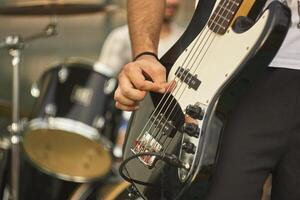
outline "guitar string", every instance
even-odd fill
[[[146,128],[151,121],[151,120],[159,108],[161,107],[161,108],[158,113],[160,113],[165,105],[161,106],[162,103],[165,102],[167,102],[168,98],[172,95],[170,93],[166,92],[163,96],[155,109],[150,116],[147,122],[146,123],[137,139],[138,142],[144,134],[145,135],[144,131],[145,131]],[[188,59],[188,58],[191,54],[196,46],[201,35],[203,34],[203,29],[198,36],[198,37],[192,48],[188,54],[188,55],[183,62],[182,64],[183,66]],[[169,87],[168,85],[167,91],[169,91],[173,86],[173,84],[172,83]],[[149,129],[150,131],[151,129],[153,124],[152,123]],[[157,116],[153,121],[155,122],[157,120]],[[168,96],[166,101],[165,101],[165,97]],[[176,78],[172,81],[176,81],[177,76]],[[135,146],[134,150],[135,150],[137,146]],[[183,77],[179,77],[179,79],[181,78]],[[182,76],[184,75],[183,73]]]
[[[210,43],[205,52],[203,56],[200,60],[197,65],[195,65],[197,61],[197,59],[195,59],[192,65],[191,69],[194,67],[192,66],[199,66],[197,67],[195,68],[192,74],[196,74],[195,73],[199,67],[200,63],[201,64],[206,54],[214,40],[216,36],[215,34],[213,38],[212,38]],[[178,96],[178,101],[180,100],[187,87],[191,81],[191,78],[187,84],[186,84],[181,93],[179,97]],[[173,107],[167,118],[167,119],[164,125],[162,126],[166,126],[165,125],[169,119],[173,112],[175,108],[176,107]],[[238,2],[238,5],[233,3],[230,9],[231,10],[235,5],[239,6],[240,5]],[[168,138],[169,137],[165,136],[166,137],[162,144],[164,146],[165,143]],[[228,17],[228,13],[229,15],[230,13],[231,12],[227,13],[227,14],[224,20],[220,24],[222,24],[225,20],[226,22],[226,17]],[[160,141],[164,135],[162,133],[158,141]],[[171,138],[168,144],[166,150],[170,144],[172,140],[172,138]],[[178,109],[177,111],[176,109],[175,114],[172,115],[176,117],[177,112],[178,114]],[[197,56],[198,57],[200,56],[201,52],[199,52]],[[219,30],[216,32],[220,31],[221,26],[219,25]],[[209,37],[214,33],[212,32]],[[232,0],[228,0],[230,1]],[[167,109],[168,111],[168,108]]]
[[[169,118],[173,111],[176,106],[177,105],[175,105],[170,113],[168,117],[165,121],[163,125],[154,137],[150,140],[150,145],[153,140],[157,140],[157,136],[161,134],[160,138],[158,141],[165,135],[160,133],[168,121]],[[176,94],[180,91],[182,84],[183,86],[186,79],[188,76],[188,74],[187,73],[185,77],[182,81],[181,85],[178,87],[176,87],[176,89],[178,88],[175,95],[174,96],[178,95]],[[189,70],[193,68],[195,61],[197,61],[197,57],[201,54],[203,49],[207,43],[207,42],[206,42],[202,48],[200,48],[200,50],[196,58],[195,59],[193,64]],[[225,0],[222,5],[220,1],[221,10],[223,7],[223,9],[225,8],[230,4],[228,3],[233,1],[229,0],[229,2],[228,2]],[[190,63],[193,59],[198,50],[201,45],[201,43],[193,54],[191,60],[189,60],[187,67],[188,69]],[[173,98],[164,113],[163,116],[165,115],[169,108],[171,106],[174,99]],[[212,40],[210,44],[206,50],[201,60],[201,61],[203,60],[205,56],[207,51],[208,51],[211,44],[213,40]],[[217,12],[214,20],[213,21],[212,19],[213,23],[217,21],[214,21],[217,17],[219,17],[221,18],[220,14],[221,12],[218,13]],[[211,37],[212,33],[208,36],[207,40],[208,42],[210,40],[210,35]],[[168,138],[169,137],[165,136],[166,137],[164,143],[163,141],[162,146],[166,143],[165,142]],[[210,32],[208,29],[204,37],[205,40],[207,38],[205,38],[208,32]],[[217,27],[218,25],[218,23],[217,22],[213,28],[213,29]],[[160,124],[162,121],[162,117],[161,119],[158,124]],[[230,9],[231,10],[234,5],[234,3]],[[224,6],[227,2],[227,6],[225,7]],[[191,78],[188,83],[186,84],[189,84],[191,80]],[[179,98],[180,100],[182,93]],[[186,85],[184,86],[186,86],[185,88],[188,86]],[[172,93],[174,91],[173,89]],[[183,90],[182,94],[184,92]],[[165,104],[167,102],[166,100]],[[156,129],[155,127],[154,131]],[[225,11],[224,9],[223,12]],[[163,148],[166,149],[168,148]],[[155,145],[154,147],[156,147]],[[220,19],[219,20],[220,22]],[[224,23],[224,20],[223,21]],[[219,25],[220,27],[220,24]],[[151,131],[151,128],[150,129]]]
[[[160,106],[161,102],[165,101],[164,102],[164,104],[161,108],[157,115],[154,119],[152,124],[150,126],[149,131],[151,136],[153,135],[150,131],[153,125],[157,119],[159,115],[165,106],[169,98],[174,90],[175,89],[171,89],[173,90],[172,92],[168,94],[167,100],[166,100],[163,98],[167,96],[165,95],[164,95],[154,111],[153,112],[143,129],[137,141],[139,141],[141,136],[145,135],[144,131],[151,119],[155,114],[157,110]],[[182,65],[183,67],[186,61],[187,61],[189,56],[192,54],[194,49],[198,42],[201,37],[200,36],[202,35],[203,31],[201,31],[201,32],[196,40],[196,41],[193,46],[191,50],[188,54],[188,55],[184,61],[183,61]],[[142,150],[138,151],[140,152],[146,149],[144,147],[143,149],[143,145],[145,147],[147,146],[143,143],[142,145],[139,144],[135,146],[134,150],[136,150],[136,147],[139,146],[139,147],[142,146]],[[151,138],[149,143],[151,144],[152,140],[153,142],[154,137]],[[183,77],[181,76],[184,76],[184,72],[179,78],[179,79]],[[216,13],[215,19],[216,19],[218,15]],[[203,41],[204,40],[202,40],[199,46],[200,46]],[[196,50],[194,53],[198,50],[196,48]],[[176,80],[176,75],[174,80]],[[226,0],[224,2],[225,5]],[[185,68],[188,68],[188,64],[187,67]],[[154,132],[156,129],[155,127]],[[207,24],[209,22],[208,20]],[[168,90],[170,89],[169,87]],[[159,124],[161,121],[158,123]],[[177,86],[176,87],[177,89]]]
[[[200,44],[197,49],[193,52],[193,48],[187,57],[187,58],[193,53],[191,60],[189,60],[189,62],[186,68],[188,68],[191,61],[193,60],[194,56],[199,49],[199,48],[201,45],[201,43]],[[186,80],[187,76],[188,75],[186,75],[182,82],[180,86],[175,88],[175,89],[179,88],[177,89],[175,96],[179,90],[180,91],[181,86],[184,85],[184,81]],[[222,2],[220,2],[221,8],[221,9],[225,7],[223,7],[227,2],[227,4],[233,0],[229,0],[229,2],[228,2],[225,0]],[[213,21],[218,17],[220,17],[220,12],[215,14],[215,19],[213,20],[209,19],[210,22],[211,20],[213,24],[216,21]],[[162,131],[160,131],[150,140],[150,144],[153,140],[153,139],[157,137],[157,135]],[[198,39],[197,37],[197,40],[194,46],[193,47],[197,44],[201,35],[200,34]],[[157,119],[157,116],[156,118],[149,129],[150,130],[151,130],[152,126]],[[198,57],[200,53],[201,55],[202,50],[205,46],[206,42],[203,47],[200,51],[198,55]],[[173,100],[172,98],[170,105],[169,103],[167,110],[166,108],[166,112],[167,111]],[[209,31],[210,30],[208,30],[205,35],[203,40],[201,42],[203,41],[205,39],[206,35]],[[166,105],[163,105],[161,111],[163,108]],[[219,24],[216,24],[214,28],[217,28],[215,27]],[[157,124],[161,123],[162,119],[161,119],[159,123]],[[170,93],[173,94],[174,90]],[[207,41],[209,40],[210,34],[209,36]],[[193,64],[191,67],[192,70],[193,66]],[[166,104],[167,101],[165,101],[165,104]],[[234,1],[233,5],[234,7],[234,3],[235,3]],[[187,60],[186,58],[185,62]],[[184,74],[185,73],[181,74],[184,75]],[[173,110],[175,108],[174,106]],[[155,127],[154,131],[156,129]],[[195,61],[197,60],[196,58]],[[181,76],[180,79],[182,78]],[[169,97],[171,96],[170,94]],[[166,119],[166,121],[165,124],[167,121]],[[223,6],[222,4],[223,2]],[[163,125],[162,127],[164,127]],[[224,10],[223,11],[224,13]]]
[[[233,2],[232,6],[231,6],[230,10],[236,5],[236,6],[240,6],[240,3],[242,2]],[[190,78],[189,82],[182,91],[179,98],[179,101],[181,97],[185,91],[186,88],[189,84],[191,80]],[[198,64],[196,68],[193,73],[194,74],[198,68],[202,61],[204,57],[203,57]],[[166,149],[168,149],[169,146],[172,141],[172,138],[170,138],[170,140],[168,144]],[[167,136],[162,144],[164,145],[165,144],[167,139],[169,138]],[[168,117],[169,118],[174,110],[174,108],[173,108]],[[194,66],[197,61],[198,60],[194,60],[193,65]],[[175,115],[177,114],[179,110],[177,110],[173,116],[177,116]],[[210,45],[211,45],[216,36],[215,34],[215,36],[212,40]],[[162,134],[161,137],[159,138],[159,142],[163,136]],[[205,55],[208,50],[209,48],[209,47],[208,47],[207,51],[206,50]],[[230,12],[226,15],[227,18],[229,13],[230,14]],[[218,31],[220,30],[221,26],[220,26]],[[226,19],[225,17],[225,19],[224,21],[223,19],[223,23]],[[199,56],[200,52],[198,55]],[[232,12],[231,14],[233,14]],[[232,2],[231,0],[230,1]]]

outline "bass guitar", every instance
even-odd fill
[[[200,0],[193,17],[186,31],[173,47],[159,61],[167,68],[167,81],[173,81],[172,87],[163,95],[150,92],[140,104],[140,109],[134,112],[129,123],[124,148],[124,160],[120,167],[120,171],[123,177],[133,185],[136,194],[145,200],[171,200],[175,199],[190,200],[200,200],[204,198],[216,165],[218,161],[218,147],[222,142],[222,131],[228,115],[240,97],[271,61],[280,47],[289,28],[291,15],[290,10],[284,5],[276,1],[272,2],[267,8],[253,19],[248,16],[239,16],[240,11],[245,7],[246,0]],[[262,6],[255,2],[251,8],[262,10]]]

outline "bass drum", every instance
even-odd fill
[[[19,181],[19,200],[65,200],[72,194],[74,190],[83,183],[78,183],[70,181],[65,181],[45,173],[38,169],[29,162],[26,158],[22,156],[20,169],[21,171]]]
[[[37,97],[31,118],[25,131],[23,137],[23,147],[24,153],[30,162],[39,169],[60,179],[75,182],[88,182],[99,179],[107,175],[111,167],[112,162],[110,150],[113,146],[115,138],[115,128],[119,122],[120,111],[116,110],[114,106],[113,94],[117,84],[116,79],[104,75],[93,70],[91,63],[73,62],[67,62],[54,67],[44,73],[37,84],[32,87],[31,94]]]

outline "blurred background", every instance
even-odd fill
[[[58,35],[54,37],[44,39],[40,39],[27,44],[25,49],[22,53],[21,80],[21,109],[29,113],[34,101],[30,94],[30,88],[33,82],[37,81],[43,72],[50,67],[62,62],[69,57],[78,57],[91,60],[96,61],[99,55],[104,40],[111,30],[126,23],[126,0],[106,0],[105,3],[114,4],[118,6],[114,11],[103,13],[84,14],[63,16],[57,16],[58,24]],[[52,16],[12,16],[0,15],[0,40],[2,40],[7,36],[13,34],[21,35],[25,37],[38,32],[44,29],[46,25],[50,22]],[[10,101],[11,97],[11,79],[12,75],[11,64],[11,59],[6,49],[0,49],[0,65],[1,69],[0,78],[0,100],[5,100]],[[178,14],[176,18],[177,25],[186,26],[193,12],[194,4],[194,0],[183,0]]]
[[[56,16],[58,34],[53,37],[38,39],[26,44],[21,56],[20,77],[20,109],[23,117],[29,117],[34,105],[35,100],[30,91],[32,84],[39,80],[42,74],[50,68],[55,67],[71,57],[87,60],[93,63],[97,61],[102,48],[103,43],[110,32],[117,27],[126,24],[126,0],[96,0],[105,4],[114,5],[112,9],[108,11],[85,14],[61,15]],[[6,49],[0,49],[0,137],[1,141],[0,160],[0,194],[5,190],[8,174],[8,153],[3,146],[8,134],[7,127],[11,122],[11,114],[12,74],[11,57]],[[16,35],[23,37],[27,37],[39,33],[44,30],[47,25],[54,20],[54,16],[42,15],[20,15],[18,16],[1,14],[3,10],[9,4],[29,2],[33,6],[35,2],[42,4],[51,2],[60,3],[72,3],[72,0],[59,1],[35,0],[0,0],[0,42],[3,42],[7,36]],[[26,164],[21,171],[23,175],[20,182],[24,187],[20,191],[22,198],[35,200],[40,199],[45,200],[45,195],[50,200],[64,199],[64,197],[59,198],[58,196],[70,195],[67,191],[73,191],[77,184],[70,182],[62,182],[58,179],[42,173],[36,168]],[[175,19],[176,24],[186,27],[194,11],[194,0],[182,0],[181,5]],[[36,195],[34,191],[39,191],[43,197],[28,197],[28,195]],[[89,1],[84,1],[74,0],[73,3],[78,3],[83,4]],[[90,188],[83,183],[83,187]],[[31,180],[28,186],[28,180]],[[4,200],[6,195],[4,194]]]

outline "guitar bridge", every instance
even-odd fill
[[[136,141],[135,147],[130,150],[135,154],[147,152],[153,152],[157,153],[161,151],[162,150],[162,146],[152,135],[147,132],[140,138],[140,139]],[[152,167],[154,164],[156,160],[156,156],[146,155],[148,156],[140,156],[139,159],[141,162],[149,167]]]

